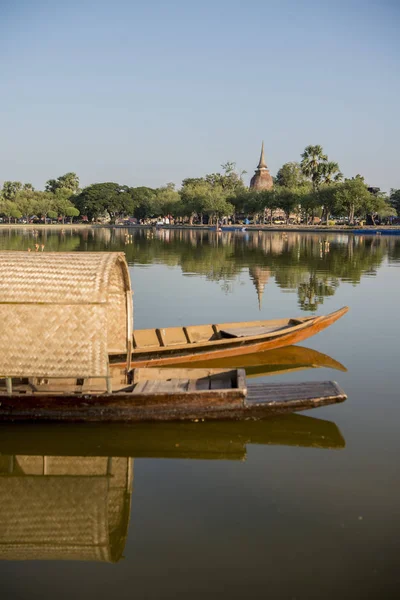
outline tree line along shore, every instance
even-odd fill
[[[36,190],[31,184],[14,181],[5,181],[0,192],[0,218],[3,223],[61,223],[71,222],[97,223],[114,223],[129,218],[140,224],[149,224],[166,217],[170,224],[217,224],[222,218],[225,223],[251,222],[256,225],[272,224],[276,222],[308,225],[318,223],[330,226],[339,224],[350,225],[361,222],[372,225],[390,223],[395,223],[400,214],[400,189],[391,189],[390,194],[382,193],[379,188],[369,187],[362,175],[358,174],[350,178],[344,178],[337,162],[330,161],[321,146],[306,146],[299,162],[286,162],[277,172],[272,189],[258,190],[247,187],[243,181],[244,171],[237,171],[235,162],[227,162],[221,165],[221,171],[200,177],[184,179],[179,189],[171,182],[160,188],[126,186],[114,182],[96,183],[80,189],[78,176],[73,171],[47,181],[44,190]]]

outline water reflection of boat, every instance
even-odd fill
[[[339,449],[345,447],[345,441],[335,423],[305,416],[292,415],[264,422],[224,422],[220,423],[144,425],[45,425],[17,424],[0,426],[0,560],[70,560],[116,562],[123,556],[130,517],[133,475],[133,460],[131,456],[142,458],[244,460],[249,445],[279,445],[326,449]]]
[[[132,486],[132,459],[123,457],[84,457],[32,455],[18,453],[0,456],[0,559],[15,560],[37,559],[42,560],[87,560],[115,562],[121,558],[125,543],[129,521]]]
[[[246,454],[246,447],[251,444],[264,445],[276,445],[337,449],[345,447],[345,442],[336,424],[329,421],[301,415],[289,415],[264,421],[184,423],[144,424],[51,424],[24,424],[0,425],[0,455],[27,455],[128,457],[145,458],[242,459]]]
[[[331,357],[327,355],[312,349],[300,346],[287,346],[287,347],[235,357],[196,362],[196,367],[203,368],[245,368],[247,378],[271,375],[276,375],[313,368],[328,368],[344,372],[348,371],[345,366]],[[179,366],[186,367],[190,367],[191,363],[182,362]]]

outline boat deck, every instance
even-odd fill
[[[252,383],[248,385],[247,391],[246,404],[248,405],[289,402],[301,402],[309,400],[317,402],[336,397],[345,397],[345,395],[336,382],[332,381],[324,381],[320,382],[279,383]]]

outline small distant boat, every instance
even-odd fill
[[[114,367],[111,372],[113,393],[108,390],[106,382],[95,378],[81,381],[40,379],[14,380],[11,384],[0,379],[0,420],[69,421],[122,421],[126,422],[149,421],[181,421],[261,419],[276,415],[301,411],[344,401],[347,395],[333,381],[290,384],[274,384],[259,383],[247,386],[245,371],[241,369],[135,369],[127,373],[125,369]]]
[[[219,230],[219,231],[226,232],[231,232],[229,231],[238,232],[244,232],[246,231],[246,227],[240,226],[222,226]]]
[[[249,322],[237,322],[164,328],[133,330],[132,367],[152,367],[178,365],[184,363],[193,363],[212,359],[229,358],[283,347],[296,344],[314,335],[328,327],[349,311],[347,306],[326,316],[318,316],[273,320],[261,320]],[[114,356],[113,361],[117,362],[122,357]]]

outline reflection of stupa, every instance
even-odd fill
[[[255,172],[255,173],[250,182],[250,188],[257,190],[268,190],[273,188],[273,180],[265,160],[264,151],[264,141],[262,143],[261,153],[259,163]]]
[[[253,266],[249,268],[249,275],[253,282],[256,288],[257,292],[259,308],[261,311],[262,300],[265,286],[268,281],[270,275],[270,271],[267,267]]]
[[[116,562],[121,558],[125,543],[129,519],[132,488],[132,459],[128,458],[2,455],[0,459],[0,559],[11,560],[90,560],[108,562]]]

